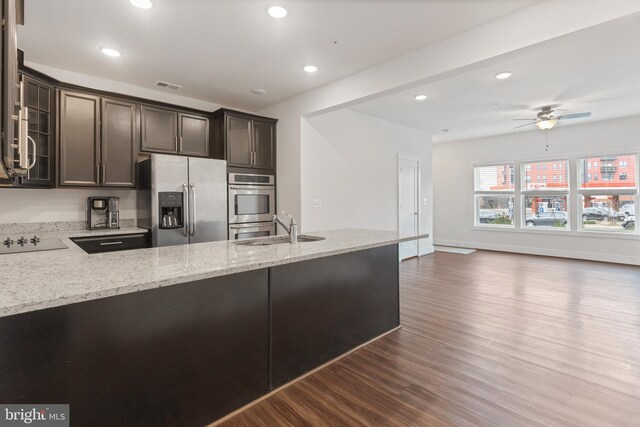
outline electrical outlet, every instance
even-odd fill
[[[321,208],[322,205],[321,200],[322,199],[312,199],[312,207],[315,208]]]

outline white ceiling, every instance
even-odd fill
[[[148,10],[135,9],[127,0],[26,0],[26,25],[19,28],[18,40],[27,61],[151,88],[157,79],[184,86],[176,94],[255,111],[280,101],[459,33],[533,4],[534,0],[284,0],[290,14],[282,20],[271,19],[264,10],[271,0],[154,0],[154,7]],[[114,47],[124,52],[120,58],[109,58],[97,51],[100,45]],[[319,71],[313,74],[303,73],[302,67],[308,64],[318,65]],[[258,96],[251,93],[254,88],[266,89],[266,95]]]
[[[640,14],[634,14],[524,49],[470,71],[415,88],[379,98],[351,107],[358,111],[435,135],[434,142],[441,142],[517,132],[512,127],[526,122],[513,122],[512,118],[535,117],[535,107],[556,104],[572,113],[589,111],[593,113],[591,118],[559,122],[559,127],[640,114]],[[494,75],[506,69],[514,74],[509,80],[495,80]],[[418,104],[412,97],[419,93],[427,94],[429,99]],[[539,130],[530,125],[517,131]],[[442,129],[450,129],[446,134]]]

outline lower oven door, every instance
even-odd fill
[[[270,236],[275,235],[275,224],[272,222],[265,222],[261,223],[232,224],[229,227],[229,240],[239,240],[253,238]]]
[[[275,189],[273,186],[243,185],[229,185],[228,204],[229,202],[229,223],[233,224],[254,222],[271,221],[275,212]]]

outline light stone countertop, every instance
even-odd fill
[[[95,254],[87,254],[67,238],[88,235],[106,235],[105,231],[70,231],[59,235],[70,249],[0,255],[0,268],[5,279],[0,287],[0,317],[150,289],[306,260],[388,245],[429,236],[425,233],[416,237],[402,238],[395,232],[358,229],[344,229],[310,233],[315,236],[326,237],[321,241],[263,246],[248,246],[236,245],[229,241],[223,241]],[[111,231],[111,235],[147,231],[142,229],[130,228]]]

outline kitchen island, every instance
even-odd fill
[[[242,246],[227,241],[89,255],[67,240],[67,250],[3,256],[3,272],[13,279],[0,288],[0,400],[5,403],[70,403],[72,425],[205,425],[348,351],[399,326],[398,269],[398,243],[405,240],[393,232],[350,229],[315,233],[326,240],[266,246]]]

